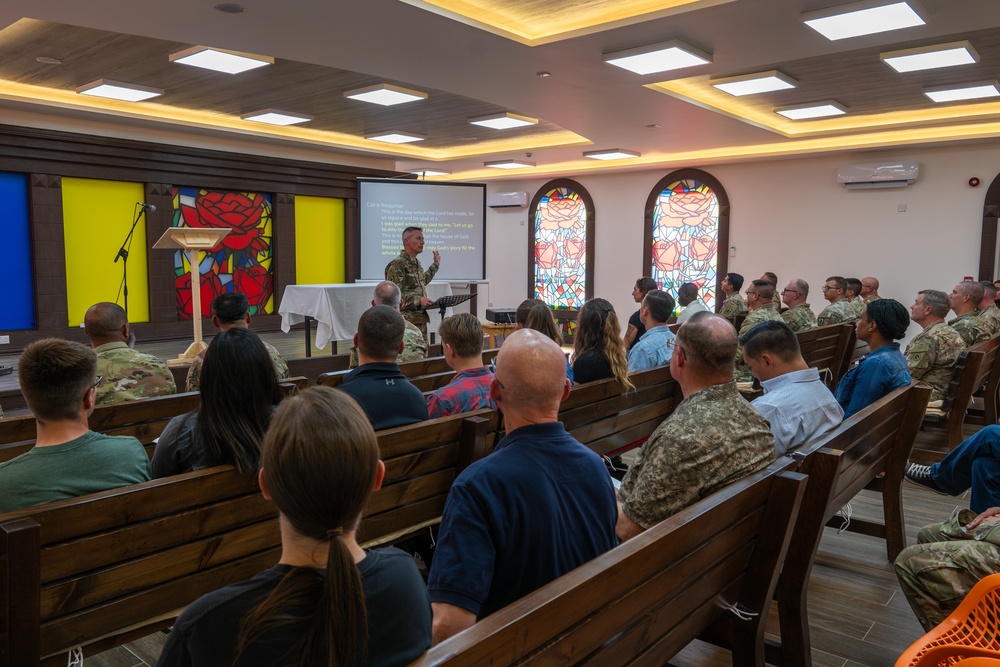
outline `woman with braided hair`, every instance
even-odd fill
[[[911,380],[906,360],[897,341],[904,336],[910,321],[909,314],[903,305],[892,299],[882,299],[867,303],[856,325],[857,337],[867,343],[871,350],[859,363],[840,380],[834,395],[844,411],[845,419],[896,389],[909,384]]]
[[[316,386],[281,402],[264,440],[259,479],[262,494],[278,507],[281,542],[280,563],[248,581],[230,585],[201,598],[185,610],[173,628],[157,664],[162,666],[261,667],[337,667],[407,665],[431,645],[431,611],[426,590],[412,557],[396,549],[368,550],[358,546],[355,535],[361,515],[374,488],[379,489],[385,470],[369,420],[354,400],[339,390]]]

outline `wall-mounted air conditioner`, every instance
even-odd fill
[[[912,161],[901,161],[892,163],[888,162],[846,165],[838,168],[837,175],[838,183],[844,184],[847,189],[873,189],[905,187],[916,181],[919,173],[919,163]]]
[[[528,200],[526,192],[507,192],[505,193],[491,193],[487,194],[487,205],[491,208],[523,208],[527,206]]]

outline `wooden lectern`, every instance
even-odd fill
[[[167,361],[169,366],[179,366],[188,365],[203,350],[207,348],[202,338],[200,274],[198,256],[199,250],[208,250],[219,245],[220,241],[232,231],[231,229],[217,228],[202,228],[172,227],[167,229],[153,246],[154,249],[167,249],[172,250],[181,249],[187,252],[191,269],[192,315],[194,330],[194,341],[181,356]]]

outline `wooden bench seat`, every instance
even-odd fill
[[[796,333],[802,355],[808,366],[818,368],[830,390],[835,389],[840,380],[849,368],[855,346],[856,336],[855,324],[851,323],[841,323],[817,327]]]
[[[454,375],[454,371],[448,365],[443,356],[437,356],[399,364],[400,372],[424,392],[436,389],[447,384]],[[324,386],[337,387],[351,370],[344,369],[339,371],[323,373],[317,378],[317,383]],[[483,360],[485,365],[489,365],[499,351],[498,349],[483,350]]]

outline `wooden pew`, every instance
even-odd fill
[[[447,384],[454,375],[454,371],[448,366],[443,356],[437,356],[399,364],[400,372],[422,391],[431,391]],[[337,387],[350,370],[343,370],[334,372],[323,373],[318,378],[317,383],[324,386]],[[498,349],[483,350],[483,360],[485,365],[489,365],[499,351]]]
[[[458,667],[486,665],[663,665],[683,647],[726,614],[728,604],[754,614],[738,625],[734,665],[763,665],[763,634],[767,613],[805,484],[805,476],[787,471],[795,464],[785,457],[768,468],[731,485],[675,515],[616,548],[556,580],[431,649],[410,667]]]
[[[827,370],[826,383],[831,390],[835,389],[839,381],[847,371],[855,348],[856,334],[854,323],[839,323],[802,331],[796,333],[803,357],[809,367],[819,368],[822,377]]]
[[[324,373],[348,370],[350,357],[350,352],[334,355],[324,355],[308,357],[286,359],[289,369],[289,375],[304,376],[310,378],[315,378]],[[428,357],[437,357],[443,354],[440,343],[428,347]]]

